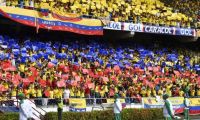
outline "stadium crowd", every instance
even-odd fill
[[[200,51],[198,47],[196,51],[179,47],[178,48],[151,46],[142,46],[138,44],[130,43],[122,43],[115,45],[97,40],[68,40],[64,42],[55,42],[51,41],[43,42],[35,40],[20,40],[16,38],[14,39],[7,36],[0,36],[0,94],[1,100],[9,96],[15,97],[18,93],[24,93],[27,98],[41,98],[43,97],[52,99],[57,98],[113,98],[116,93],[122,98],[131,97],[149,97],[162,96],[165,92],[170,96],[181,96],[185,95],[192,97],[200,96]]]
[[[165,5],[164,3],[159,0],[56,0],[58,1],[52,0],[1,0],[5,1],[7,6],[20,7],[32,9],[36,9],[44,13],[47,17],[49,12],[55,13],[60,15],[69,17],[69,16],[73,17],[77,17],[77,15],[85,17],[99,18],[105,20],[110,20],[122,22],[126,22],[141,23],[153,25],[169,26],[182,27],[198,27],[199,25],[196,20],[197,16],[196,13],[199,7],[199,2],[193,1],[185,2],[185,4],[181,4],[179,12],[175,11],[171,5],[178,5],[179,7],[179,2],[176,1],[176,4],[169,4]],[[182,12],[182,7],[187,7],[188,3],[193,7],[188,7],[185,11],[189,12]]]
[[[179,12],[184,13],[184,14],[193,18],[194,18],[193,21],[196,25],[194,26],[200,26],[200,10],[199,5],[200,7],[200,1],[198,0],[192,0],[194,1],[186,0],[178,0],[174,1],[168,0],[160,0],[163,2],[168,6],[173,7],[173,9]]]

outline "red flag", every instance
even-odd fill
[[[47,98],[48,96],[49,98],[50,94],[49,90],[45,90],[44,93]]]
[[[88,74],[89,73],[88,69],[82,69],[83,74]]]
[[[116,65],[115,65],[113,69],[114,69],[115,72],[120,71],[120,67]]]
[[[77,86],[77,81],[72,81],[71,84],[73,86]]]
[[[81,81],[80,76],[75,76],[75,81],[80,81],[80,79]]]
[[[91,71],[89,71],[89,75],[90,77],[94,77],[94,73]]]
[[[187,77],[191,76],[190,75],[190,72],[188,71],[187,71],[183,74]]]
[[[33,76],[30,76],[28,77],[29,81],[33,83],[34,81],[35,83],[35,76],[31,75]]]
[[[109,94],[109,96],[114,96],[115,93],[113,89],[110,89]]]
[[[116,76],[113,75],[112,77],[111,75],[111,79],[115,81],[117,80]]]
[[[22,78],[22,80],[25,86],[29,85],[30,83],[29,79],[27,78]]]
[[[171,80],[167,78],[165,78],[165,81],[170,82],[171,82]]]
[[[73,68],[72,66],[73,70],[77,71],[79,68],[79,66],[77,65],[73,65]]]
[[[148,86],[151,88],[155,87],[154,86],[154,84],[150,82],[149,81]]]
[[[1,64],[1,68],[4,70],[7,68],[11,67],[12,65],[11,61],[7,60],[8,61],[3,61]]]
[[[159,84],[160,80],[160,78],[157,78],[154,80],[155,84]]]
[[[148,67],[149,72],[150,71],[153,71],[153,68],[152,67]]]
[[[159,68],[157,67],[153,67],[153,72],[155,73],[159,72]]]
[[[76,72],[72,72],[72,76],[77,76],[77,73]]]
[[[155,75],[159,76],[163,73],[160,72],[156,72]]]
[[[2,92],[7,91],[7,90],[4,86],[0,84],[0,92]]]
[[[6,73],[6,78],[7,80],[11,80],[12,76],[11,73],[7,72]]]
[[[6,71],[16,71],[16,67],[14,66],[10,66],[4,69]]]
[[[53,68],[55,65],[53,63],[49,62],[47,66],[49,68]]]
[[[18,86],[20,82],[19,81],[18,79],[13,79],[12,82],[14,86]]]
[[[104,82],[108,82],[109,81],[108,77],[102,77],[102,78]]]
[[[143,81],[143,85],[148,85],[149,84],[149,80],[148,82],[145,78]]]
[[[65,87],[66,85],[64,80],[60,80],[62,81],[57,81],[57,86],[60,87]]]
[[[61,78],[61,75],[59,74],[55,74],[56,77]]]
[[[46,87],[46,80],[40,79],[39,82],[41,86],[42,87]]]
[[[63,69],[64,72],[67,73],[69,72],[69,67],[65,66]]]
[[[128,65],[125,65],[126,70],[127,69],[131,69],[132,68]]]
[[[104,73],[102,71],[98,71],[97,75],[98,73],[98,76],[103,76]]]
[[[68,74],[65,74],[61,76],[62,79],[67,80],[68,80],[69,76]]]
[[[87,85],[89,89],[90,87],[90,89],[95,87],[94,83],[88,83]]]
[[[19,81],[21,80],[21,76],[17,74],[18,75],[14,75],[12,79],[12,83],[16,86],[18,86],[20,82]]]
[[[144,70],[142,69],[138,69],[138,72],[141,74],[145,73],[144,72]]]
[[[29,67],[29,70],[32,72],[36,70],[36,68],[34,67]]]
[[[58,68],[60,69],[64,69],[65,67],[65,65],[64,64],[60,64]]]
[[[99,66],[99,62],[94,62],[95,66],[98,67]]]
[[[35,67],[31,67],[28,69],[32,72],[32,76],[36,76],[34,77],[38,76],[38,72],[36,68]]]
[[[179,71],[174,70],[174,74],[179,77],[181,75]]]

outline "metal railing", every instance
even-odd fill
[[[13,96],[10,100],[9,97],[5,97],[7,98],[4,100],[0,100],[0,107],[6,107],[4,108],[9,107],[14,107],[18,109],[19,111],[19,100],[16,96],[16,98],[14,97]],[[41,119],[43,119],[46,112],[43,108],[40,108],[42,107],[35,104],[32,100],[28,99],[27,98],[28,101],[36,105],[36,106],[36,108],[32,106],[33,112],[34,110],[33,114],[36,118]],[[40,113],[43,112],[44,114]]]
[[[32,98],[28,101],[30,101],[35,104],[35,105],[41,109],[41,111],[45,112],[46,111],[42,108],[40,107],[49,106],[55,106],[57,105],[57,101],[56,99],[44,98]],[[86,100],[86,104],[89,106],[94,105],[99,105],[103,103],[107,103],[107,99],[115,99],[113,98],[72,98],[75,99],[84,99]],[[126,104],[130,104],[134,103],[137,104],[141,104],[141,102],[142,102],[140,98],[134,97],[128,97],[126,98],[122,98],[120,99],[124,99]],[[0,101],[0,105],[4,104],[4,106],[11,106],[15,105],[14,102],[19,102],[19,100],[17,99],[8,99],[5,101]],[[64,104],[68,106],[69,105],[69,101],[70,97],[69,99],[62,99]],[[17,104],[16,106],[18,107]]]

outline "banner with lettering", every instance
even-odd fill
[[[71,98],[69,100],[69,111],[76,112],[85,112],[86,110],[86,100],[85,99]]]
[[[31,10],[19,8],[10,7],[0,6],[0,14],[5,17],[14,21],[28,26],[35,27],[36,27],[37,31],[42,28],[43,29],[53,30],[62,31],[66,31],[80,34],[89,35],[103,35],[103,29],[101,20],[95,19],[76,18],[72,18],[64,16],[57,15],[53,13],[54,14],[48,14],[48,16],[43,16],[42,13],[35,10]]]
[[[122,107],[125,108],[126,106],[126,104],[125,99],[120,99],[121,104],[122,102]],[[107,103],[114,103],[115,99],[106,99],[107,101]]]
[[[122,26],[121,22],[116,22],[110,21],[104,28],[104,29],[117,30],[122,30],[121,26],[122,28]]]
[[[189,111],[191,115],[195,115],[200,114],[200,98],[189,98],[190,103],[189,106]]]
[[[149,33],[160,34],[175,35],[188,36],[192,36],[192,37],[196,36],[196,32],[195,29],[184,28],[172,27],[158,26],[154,26],[141,24],[125,23],[115,22],[111,21],[106,27],[103,28],[105,29],[120,30],[136,32],[140,32]]]
[[[164,103],[163,99],[153,98],[143,98],[144,108],[163,108]],[[182,113],[183,113],[184,109],[184,98],[182,97],[174,97],[172,98],[172,97],[168,99],[171,101],[171,102],[173,106],[173,108],[175,112],[175,114]]]

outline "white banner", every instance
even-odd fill
[[[118,30],[122,30],[121,26],[121,22],[115,22],[111,21],[103,28],[105,29]]]
[[[139,32],[143,32],[143,24],[138,24],[128,23],[124,23],[124,30],[127,31]]]

